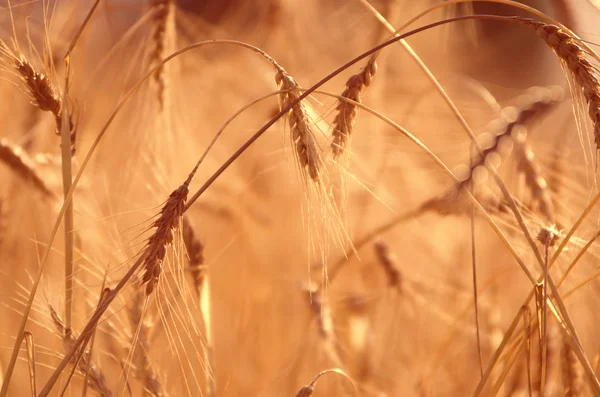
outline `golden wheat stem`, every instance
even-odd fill
[[[37,393],[37,388],[36,367],[35,344],[33,339],[33,335],[30,331],[25,333],[25,338],[27,353],[27,357],[29,373],[30,384],[31,388],[32,396],[35,396]]]
[[[74,223],[74,219],[73,198],[67,202],[67,198],[72,186],[72,166],[71,143],[71,131],[68,112],[64,109],[61,116],[61,126],[60,130],[61,140],[61,157],[63,190],[66,207],[64,222],[65,245],[65,325],[67,329],[72,329],[73,278],[74,276],[74,241],[73,237]],[[62,99],[63,104],[67,103],[68,95],[70,67],[70,61],[68,56],[65,60],[66,69],[65,74],[65,82]]]

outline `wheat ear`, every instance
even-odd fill
[[[0,40],[0,56],[2,56],[8,61],[8,65],[15,70],[21,83],[22,88],[29,97],[32,104],[41,110],[49,112],[53,115],[55,122],[57,133],[60,133],[62,125],[62,118],[63,104],[57,89],[53,85],[51,79],[46,75],[35,70],[34,66],[17,48],[11,49],[4,41]],[[72,150],[74,153],[75,135],[74,131],[71,135],[71,142]],[[70,131],[74,130],[72,120],[69,114]]]
[[[189,259],[189,266],[191,273],[194,286],[198,296],[200,309],[205,331],[206,345],[204,346],[205,364],[205,377],[208,397],[214,397],[216,392],[214,352],[214,343],[212,329],[210,282],[208,275],[207,268],[204,263],[204,246],[197,236],[187,216],[183,216],[183,227],[182,231],[184,244],[188,253]]]
[[[349,145],[349,142],[357,115],[358,109],[355,104],[342,100],[340,100],[336,108],[337,112],[333,123],[333,127],[331,148],[334,159],[337,159],[346,149]],[[377,69],[376,57],[374,56],[369,59],[367,64],[359,73],[352,76],[346,81],[346,89],[342,92],[341,96],[356,102],[361,103],[361,95],[363,90],[369,86],[376,73]]]
[[[145,270],[142,279],[142,284],[146,286],[146,294],[150,295],[153,291],[157,283],[162,272],[162,266],[166,253],[167,247],[173,243],[175,230],[178,228],[182,220],[185,204],[189,190],[189,179],[177,189],[172,192],[161,210],[159,218],[151,226],[157,228],[148,241],[143,253],[145,258],[141,266]]]
[[[541,38],[552,48],[555,53],[564,63],[572,75],[579,88],[582,92],[588,105],[588,112],[594,127],[594,137],[597,148],[600,150],[600,83],[596,67],[592,64],[591,59],[598,59],[598,57],[581,44],[581,40],[576,37],[570,32],[558,26],[530,19],[520,18],[518,21],[534,29]]]
[[[151,9],[154,13],[152,31],[151,35],[152,39],[152,48],[150,54],[151,66],[157,64],[168,55],[173,45],[174,36],[175,0],[150,0]],[[164,66],[161,66],[156,72],[153,77],[158,93],[158,100],[161,110],[167,108],[167,99],[168,77]]]
[[[320,179],[320,173],[323,163],[308,114],[303,103],[299,102],[290,109],[286,116],[288,121],[295,157],[299,163],[302,174],[307,173],[314,182],[318,183]],[[276,75],[275,80],[281,92],[279,96],[280,109],[285,108],[300,97],[299,87],[294,79],[281,69]]]

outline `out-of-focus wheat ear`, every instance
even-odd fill
[[[172,52],[176,44],[175,41],[176,37],[175,16],[176,4],[175,0],[150,0],[150,6],[153,13],[151,40],[150,62],[152,67],[157,64]],[[168,91],[169,77],[165,66],[161,66],[155,73],[153,78],[157,88],[158,103],[162,111],[168,107]]]
[[[388,285],[399,293],[402,294],[402,275],[397,262],[397,256],[390,250],[389,245],[381,241],[376,241],[374,244],[374,250],[378,262],[382,267],[388,280]]]
[[[569,344],[565,341],[563,344],[561,351],[562,375],[564,389],[563,392],[565,397],[580,397],[584,396],[584,389],[585,383],[584,374],[579,361],[576,355]]]
[[[193,283],[200,302],[200,308],[205,331],[206,346],[204,346],[205,361],[205,376],[208,397],[213,397],[216,392],[216,387],[214,375],[214,370],[215,366],[214,359],[214,344],[212,332],[211,309],[210,281],[208,277],[207,269],[204,263],[204,245],[197,237],[188,217],[184,215],[183,220],[183,239],[189,258],[189,266],[192,276]]]
[[[349,147],[351,136],[358,112],[357,106],[341,99],[336,107],[337,113],[334,119],[333,126],[331,147],[333,158],[336,159]],[[346,89],[342,92],[341,96],[356,102],[361,103],[361,95],[363,90],[369,86],[377,71],[376,57],[372,57],[360,73],[354,75],[349,78],[346,83]]]
[[[523,173],[525,177],[525,183],[531,192],[532,200],[537,204],[537,208],[546,221],[551,223],[555,223],[555,213],[554,206],[546,180],[542,175],[541,167],[537,163],[533,152],[522,136],[515,139],[514,151],[517,164],[517,170]]]
[[[298,103],[292,107],[286,116],[289,125],[294,154],[299,164],[301,173],[306,174],[317,184],[320,180],[320,173],[323,166],[323,161],[314,134],[311,120],[308,116],[306,109],[303,103]],[[282,109],[290,104],[300,96],[298,89],[299,87],[295,80],[282,69],[276,75],[275,79],[279,89],[282,91],[279,96],[280,109]]]
[[[77,370],[82,376],[87,376],[88,386],[101,397],[112,397],[113,395],[112,391],[108,388],[108,383],[103,373],[96,364],[92,361],[88,352],[84,352],[80,360],[77,361]],[[50,304],[49,306],[50,316],[57,332],[62,339],[65,351],[71,351],[75,343],[79,336],[71,329],[67,329],[64,323],[54,308]]]
[[[353,373],[361,384],[368,384],[373,374],[373,341],[373,333],[371,321],[369,317],[369,312],[371,308],[367,297],[360,295],[353,295],[348,300],[347,304],[349,313],[348,318],[349,346],[352,350],[355,364]]]
[[[143,268],[142,285],[145,285],[147,295],[151,294],[159,280],[162,270],[162,266],[166,253],[167,247],[173,244],[175,231],[179,228],[181,223],[185,205],[189,191],[189,184],[190,178],[178,188],[172,192],[160,212],[160,217],[151,225],[156,229],[149,239],[142,253],[144,257],[141,267]]]
[[[6,138],[0,138],[0,161],[4,163],[23,180],[29,183],[46,197],[54,199],[55,195],[49,188],[44,181],[38,174],[36,170],[35,163],[24,150],[23,150],[18,146],[11,144]]]
[[[600,84],[597,69],[592,63],[592,59],[599,60],[598,56],[590,53],[591,50],[581,44],[581,40],[572,35],[570,32],[558,26],[551,24],[529,19],[518,18],[521,23],[534,29],[541,38],[552,48],[556,55],[560,58],[571,73],[574,80],[578,87],[572,87],[581,91],[588,105],[588,113],[594,128],[594,138],[598,150],[600,150]]]
[[[317,323],[319,334],[323,344],[323,348],[325,353],[329,359],[334,365],[341,366],[341,359],[338,353],[338,344],[334,330],[332,314],[331,309],[328,303],[323,297],[323,292],[317,285],[309,283],[304,290],[305,295],[310,306],[311,312]]]
[[[189,259],[189,269],[191,273],[194,286],[199,298],[201,295],[202,288],[206,274],[206,268],[204,264],[204,246],[200,240],[196,236],[194,229],[191,224],[188,216],[183,216],[183,220],[182,235],[184,244],[186,248]]]

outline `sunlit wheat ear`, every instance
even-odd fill
[[[150,0],[150,6],[153,13],[151,40],[150,62],[152,66],[158,63],[170,53],[175,45],[175,0]],[[159,105],[161,109],[165,109],[167,101],[168,75],[163,65],[155,73],[153,78],[156,85]]]
[[[581,90],[588,105],[588,112],[594,127],[594,138],[598,150],[600,150],[600,84],[597,67],[593,65],[591,60],[597,57],[581,45],[581,41],[569,32],[555,25],[529,19],[519,19],[520,22],[536,30],[538,34],[553,50],[556,54],[564,63],[571,73],[574,80],[578,86],[572,88]]]
[[[63,106],[62,101],[50,78],[46,75],[37,71],[24,55],[17,49],[10,49],[5,42],[0,40],[0,58],[0,62],[5,62],[9,67],[13,68],[20,81],[20,85],[29,97],[33,105],[39,108],[40,110],[49,112],[54,116],[57,133],[61,132]],[[69,119],[71,130],[73,130],[73,125],[69,114]]]
[[[357,105],[341,100],[336,107],[337,112],[333,124],[332,140],[331,147],[333,158],[336,159],[345,151],[349,145],[351,136],[358,111]],[[340,96],[361,103],[361,95],[363,90],[369,86],[377,71],[377,64],[373,56],[361,72],[350,77],[346,83],[346,88]]]
[[[189,180],[172,192],[161,210],[159,218],[151,225],[156,229],[148,241],[142,254],[145,258],[142,264],[143,272],[142,281],[142,285],[145,285],[146,294],[150,296],[157,284],[162,271],[162,266],[166,253],[167,247],[173,244],[175,231],[180,227],[182,220],[183,213],[189,190]]]
[[[90,359],[90,355],[86,351],[77,363],[77,371],[85,377],[87,373],[88,386],[101,397],[112,397],[113,394],[108,387],[107,381],[103,373],[95,363]],[[79,336],[72,330],[65,327],[64,323],[56,311],[52,306],[49,306],[50,316],[55,327],[63,342],[66,353],[71,350],[75,342]]]
[[[378,262],[384,270],[390,287],[395,289],[398,293],[402,293],[402,276],[397,261],[397,256],[392,252],[387,244],[381,241],[375,241],[374,246],[375,254]]]
[[[319,183],[320,179],[320,173],[323,166],[323,161],[319,152],[319,148],[314,135],[312,124],[308,116],[306,109],[302,103],[298,103],[292,107],[286,116],[289,125],[294,154],[300,166],[300,170],[303,175],[307,174],[313,182]],[[279,89],[286,92],[281,92],[279,96],[280,109],[282,109],[290,104],[300,96],[298,89],[299,87],[293,78],[280,69],[275,78]]]
[[[28,182],[45,196],[51,198],[55,197],[55,195],[49,188],[44,181],[38,174],[36,170],[35,163],[27,154],[24,150],[17,146],[10,144],[6,139],[2,138],[0,141],[0,162],[4,163],[24,181]]]

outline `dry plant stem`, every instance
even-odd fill
[[[64,223],[65,243],[65,327],[70,330],[72,326],[73,281],[74,273],[74,241],[73,237],[74,223],[74,218],[73,199],[66,201],[72,186],[72,167],[71,144],[71,130],[67,111],[62,111],[61,136],[61,158],[63,190],[66,207]],[[65,59],[66,72],[65,70],[65,83],[63,91],[63,103],[67,103],[68,95],[70,67],[70,58],[68,55]]]
[[[107,385],[107,381],[103,373],[91,358],[91,351],[86,353],[83,347],[79,351],[79,356],[76,360],[72,360],[75,369],[79,371],[85,378],[88,373],[87,379],[92,390],[103,397],[112,397],[112,393]],[[66,328],[66,324],[64,324],[54,309],[50,306],[50,314],[55,327],[63,341],[65,351],[69,351],[74,345],[78,338],[73,330]],[[90,336],[92,338],[96,327],[95,323]],[[68,388],[68,381],[64,388]]]
[[[529,397],[532,397],[532,389],[531,362],[531,322],[532,324],[531,316],[531,312],[528,307],[524,307],[522,312],[523,316],[524,328],[524,334],[526,338],[526,347],[525,352],[526,356],[527,378],[528,393]]]
[[[591,246],[600,236],[600,231],[598,231],[586,244],[576,256],[560,278],[557,284],[557,287],[560,288],[560,287],[570,272]]]
[[[88,383],[91,375],[92,365],[88,366],[88,367],[84,377],[83,389],[82,393],[82,397],[86,397],[88,388]],[[90,343],[89,354],[89,360],[93,363],[93,352],[94,350],[97,327],[95,327],[93,331]],[[105,287],[106,283],[106,274],[105,274],[99,298],[98,305],[102,302],[109,290],[109,289]]]
[[[36,379],[36,365],[35,350],[35,346],[33,338],[33,334],[29,332],[25,332],[25,339],[27,351],[28,363],[30,384],[32,396],[36,396],[37,392]]]

